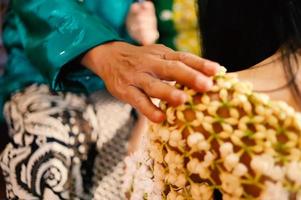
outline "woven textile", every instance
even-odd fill
[[[1,156],[1,167],[6,181],[7,199],[92,199],[95,193],[95,200],[123,199],[120,191],[122,180],[121,174],[124,167],[123,160],[126,153],[127,141],[134,121],[131,116],[131,107],[116,100],[105,91],[94,95],[90,98],[69,93],[65,94],[52,94],[47,86],[42,86],[32,85],[25,90],[14,95],[5,107],[5,116],[10,128],[11,143],[6,148]]]

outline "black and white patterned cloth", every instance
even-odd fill
[[[5,106],[5,116],[8,124],[11,141],[1,155],[0,163],[6,183],[6,194],[8,199],[43,199],[47,200],[66,199],[84,199],[113,200],[124,199],[121,189],[124,166],[123,160],[127,151],[127,142],[134,122],[131,112],[131,107],[116,100],[105,91],[95,94],[88,98],[70,93],[58,94],[52,94],[46,85],[32,85],[22,92],[15,94]]]

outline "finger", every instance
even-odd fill
[[[158,32],[156,24],[152,23],[149,21],[148,20],[139,22],[140,18],[139,21],[137,18],[136,24],[133,24],[129,25],[129,30],[133,32],[138,32],[140,34],[145,34],[151,32],[151,33],[156,32]]]
[[[142,45],[147,45],[154,44],[159,37],[159,35],[158,31],[152,30],[147,31],[149,32],[143,32],[141,35],[140,40]]]
[[[128,89],[128,95],[129,99],[128,101],[132,106],[138,110],[143,114],[150,120],[156,123],[160,123],[160,122],[164,121],[165,117],[164,113],[152,103],[148,97],[142,92],[137,88],[134,86],[129,86]]]
[[[180,61],[193,68],[209,76],[212,76],[216,74],[217,73],[220,66],[218,63],[204,59],[192,54],[183,52],[173,52],[165,55],[165,59],[170,60],[175,60]]]
[[[136,14],[140,12],[141,8],[141,7],[140,3],[133,3],[130,9],[130,13],[132,14]]]
[[[149,26],[157,28],[157,22],[155,16],[153,16],[149,14],[142,11],[140,12],[135,14],[135,18],[133,26],[134,25],[138,27],[147,27]]]
[[[180,83],[196,90],[197,91],[203,92],[207,91],[211,88],[213,84],[212,79],[197,71],[191,68],[183,63],[179,61],[158,60],[155,64],[154,62],[153,73],[156,75],[160,78],[165,80],[169,80],[176,81]]]
[[[140,44],[144,46],[146,45],[150,45],[155,43],[158,38],[158,34],[156,33],[150,33],[152,32],[146,33],[140,33],[136,32],[131,35],[133,39],[134,39]]]
[[[165,55],[168,53],[173,52],[175,51],[170,48],[165,46],[166,45],[158,44],[153,44],[143,47],[146,51],[146,52],[150,54],[155,55],[158,60],[159,61],[165,58]],[[148,62],[149,66],[150,67],[154,66],[153,67],[157,65],[157,61],[152,59],[151,57],[151,62]]]
[[[142,8],[145,10],[150,10],[154,11],[155,10],[154,5],[151,1],[145,1],[142,3],[140,3]]]
[[[172,86],[167,84],[148,74],[144,73],[141,73],[143,74],[137,77],[139,77],[136,82],[136,85],[144,91],[148,96],[166,101],[173,106],[177,106],[186,102],[188,98],[185,92],[182,91],[177,89]]]

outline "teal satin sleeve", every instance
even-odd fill
[[[120,36],[124,36],[124,19],[132,0],[118,0],[124,3],[117,6],[116,1],[102,0],[87,0],[83,1],[73,0],[11,0],[7,15],[5,21],[3,36],[4,43],[9,54],[5,69],[4,75],[0,76],[0,123],[2,120],[2,111],[4,103],[9,99],[10,95],[34,83],[45,83],[50,85],[53,90],[58,91],[69,91],[90,93],[104,88],[104,83],[100,78],[74,60],[78,60],[79,56],[95,46],[114,40],[121,40]],[[94,11],[91,7],[87,6],[88,2],[94,2]],[[105,8],[112,12],[103,12]],[[102,9],[97,9],[99,5]],[[118,12],[118,16],[113,14]]]
[[[26,56],[33,65],[49,83],[54,90],[59,90],[80,91],[85,89],[92,90],[91,86],[97,87],[101,86],[101,81],[94,85],[96,77],[88,70],[79,65],[72,66],[72,69],[61,74],[61,68],[67,63],[88,50],[97,45],[114,40],[121,40],[118,34],[103,21],[98,17],[87,9],[81,1],[71,0],[13,0],[11,4],[11,9],[14,13],[16,17],[18,33]],[[4,40],[9,42],[9,37]]]

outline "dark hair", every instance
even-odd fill
[[[280,49],[284,58],[294,54],[297,50],[301,48],[301,0],[198,0],[199,12],[199,20],[202,39],[203,57],[216,61],[225,66],[230,71],[236,71],[245,69],[256,64],[272,55]],[[286,62],[285,70],[292,78],[293,74],[292,66]],[[297,85],[295,84],[295,88],[297,91]]]
[[[204,57],[217,61],[226,66],[230,66],[233,71],[253,65],[273,54],[282,46],[286,45],[289,50],[294,51],[301,46],[301,0],[209,0],[198,0],[199,6],[199,18],[201,31],[203,42],[203,47]]]

